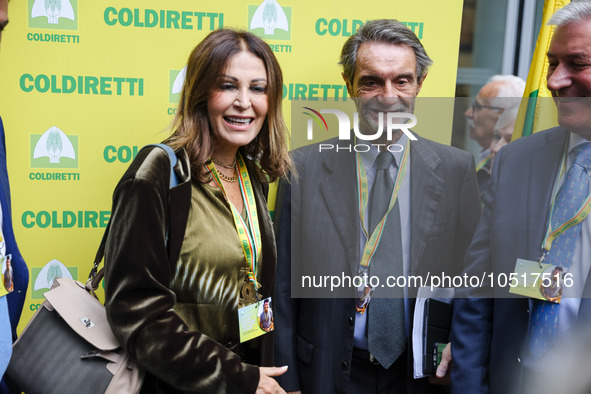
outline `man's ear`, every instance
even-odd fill
[[[423,74],[422,78],[419,80],[418,85],[417,95],[418,95],[422,87],[423,83],[426,78],[428,74],[428,72],[424,74]]]
[[[346,84],[347,90],[349,97],[355,97],[354,90],[353,92],[352,81],[351,83],[342,71],[341,75],[343,79]]]

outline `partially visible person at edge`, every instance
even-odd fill
[[[105,253],[105,287],[107,316],[115,334],[132,359],[147,372],[141,393],[219,392],[224,393],[284,393],[272,376],[283,374],[288,367],[273,368],[273,333],[268,333],[257,339],[240,344],[238,309],[255,302],[255,293],[262,299],[271,296],[274,286],[276,255],[272,225],[266,202],[267,183],[284,175],[291,167],[287,146],[287,129],[283,120],[281,104],[283,80],[279,65],[268,45],[257,37],[247,32],[222,29],[211,33],[191,52],[172,135],[164,142],[175,149],[178,160],[175,169],[180,184],[169,190],[170,162],[163,149],[152,147],[142,148],[114,191],[111,225]],[[252,248],[244,247],[237,228],[251,240]]]
[[[17,338],[16,331],[24,304],[29,275],[27,267],[16,243],[12,225],[10,189],[7,170],[5,137],[2,119],[0,118],[0,218],[0,342],[0,393],[4,394],[11,393],[3,377],[12,353],[12,342]],[[0,40],[3,31],[8,23],[8,0],[0,0]],[[5,284],[11,288],[6,290]]]
[[[493,75],[482,88],[478,92],[471,107],[466,110],[465,115],[468,124],[469,134],[470,138],[476,141],[482,148],[478,156],[476,168],[479,187],[481,198],[488,187],[490,178],[492,161],[490,147],[494,137],[494,131],[495,125],[500,117],[507,109],[519,104],[524,91],[526,82],[522,78],[512,75]]]
[[[456,288],[451,337],[451,346],[454,362],[451,374],[453,394],[502,394],[547,393],[549,388],[557,387],[554,382],[563,382],[557,393],[589,393],[588,367],[580,356],[586,351],[587,339],[579,334],[591,332],[591,222],[585,213],[590,211],[591,189],[591,1],[573,0],[553,13],[547,24],[556,27],[547,50],[548,70],[545,81],[556,106],[558,127],[540,131],[512,142],[500,150],[495,157],[490,185],[484,196],[482,216],[473,239],[466,254],[464,275],[473,276],[486,272],[488,278],[515,275],[520,270],[529,278],[534,278],[540,267],[553,269],[559,266],[572,282],[562,281],[561,303],[552,302],[541,294],[522,289],[543,285],[543,278],[515,286],[490,283],[495,279],[482,281],[478,287]],[[577,338],[578,347],[562,343],[566,338]],[[588,383],[584,388],[576,389],[581,383]],[[565,367],[571,367],[567,374]]]

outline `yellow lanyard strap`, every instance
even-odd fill
[[[209,171],[214,181],[222,191],[230,207],[235,225],[249,270],[247,274],[250,281],[254,283],[256,291],[260,286],[256,279],[258,275],[258,265],[262,243],[255,197],[251,180],[244,161],[240,153],[238,153],[237,158],[239,185],[243,201],[246,208],[248,227],[238,211],[228,198],[218,173],[212,161],[205,165]]]
[[[560,224],[554,229],[552,229],[552,218],[555,207],[556,198],[558,195],[558,191],[552,201],[548,226],[546,232],[542,245],[543,249],[549,251],[554,240],[564,232],[582,222],[591,211],[591,193],[587,198],[581,208],[577,211],[573,217]],[[567,153],[568,143],[561,163],[561,167],[559,179],[563,178],[565,173],[568,151]]]
[[[376,227],[370,237],[368,237],[368,232],[365,226],[365,213],[368,202],[368,185],[367,176],[358,153],[357,158],[358,191],[359,207],[359,211],[362,228],[366,237],[367,241],[363,251],[360,266],[367,269],[371,263],[371,259],[375,252],[382,236],[383,228],[389,213],[396,202],[407,168],[409,152],[410,152],[410,140],[408,140],[403,152],[400,167],[397,175],[387,211],[382,219]]]
[[[489,154],[479,162],[476,166],[476,172],[480,171],[483,167],[484,168],[487,163],[491,160],[492,156],[492,155]]]

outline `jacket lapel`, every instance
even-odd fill
[[[277,257],[277,251],[275,245],[275,239],[272,221],[269,212],[266,196],[263,187],[254,175],[256,173],[251,170],[250,172],[253,185],[255,189],[255,197],[261,235],[262,245],[262,264],[266,267],[262,271],[261,283],[262,287],[261,292],[265,298],[273,295],[275,273]]]
[[[546,230],[554,183],[558,172],[568,135],[567,130],[556,130],[558,131],[546,134],[545,143],[538,147],[531,147],[537,150],[536,154],[532,155],[529,162],[528,181],[528,200],[527,222],[528,227],[526,233],[528,235],[527,244],[529,256],[536,259],[540,257],[542,241]]]
[[[411,216],[410,267],[410,275],[417,272],[425,248],[429,230],[434,224],[435,217],[443,190],[443,179],[437,175],[435,171],[441,160],[432,147],[419,137],[419,140],[411,142],[410,160]]]
[[[320,176],[324,179],[320,179],[320,190],[326,205],[327,210],[337,231],[338,236],[346,254],[352,273],[357,275],[360,255],[359,246],[359,231],[360,223],[357,198],[357,184],[355,154],[346,151],[328,153],[321,164]]]

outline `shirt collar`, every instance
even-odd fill
[[[570,154],[574,148],[581,144],[585,143],[590,141],[586,139],[580,135],[572,132],[569,132],[570,136],[569,140],[568,153]]]
[[[371,147],[368,151],[364,152],[359,152],[359,157],[361,158],[365,171],[368,172],[371,168],[375,166],[375,162],[379,152],[378,146],[367,144]],[[394,156],[397,166],[400,167],[403,151],[399,147],[393,146],[392,151],[401,150],[396,152],[391,152]],[[408,142],[408,136],[403,132],[401,138],[392,145],[400,145],[405,148]]]

